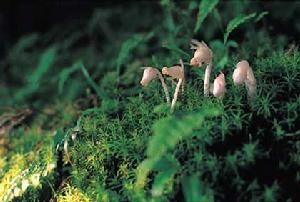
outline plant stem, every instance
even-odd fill
[[[182,84],[183,79],[179,79],[179,80],[176,87],[174,94],[174,95],[171,106],[171,112],[175,111],[174,110],[174,109],[177,99],[181,84]]]
[[[204,86],[204,96],[207,97],[209,96],[209,84],[211,83],[209,83],[211,71],[212,69],[212,62],[210,62],[207,66],[205,71]]]
[[[182,85],[182,94],[184,94],[184,89],[185,79],[185,75],[184,77],[183,75],[183,79],[181,87]],[[179,60],[182,68],[183,73],[184,76],[184,69],[184,64],[182,59]]]
[[[250,66],[247,72],[247,78],[245,82],[246,90],[247,88],[248,102],[250,103],[254,100],[256,91],[256,80],[254,76],[253,71],[251,67]]]
[[[166,98],[168,104],[170,104],[170,98],[169,94],[168,89],[164,81],[164,79],[159,71],[157,71],[158,76],[161,82],[162,86],[163,87]]]

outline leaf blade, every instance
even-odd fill
[[[232,31],[234,31],[237,27],[251,19],[255,17],[256,15],[256,13],[252,13],[248,15],[241,15],[234,18],[229,22],[227,26],[226,31],[224,34],[224,44],[226,44],[229,36]]]
[[[197,18],[196,25],[194,29],[194,33],[195,33],[200,30],[201,26],[205,19],[212,10],[216,7],[219,2],[219,0],[202,0],[199,5],[199,8]]]

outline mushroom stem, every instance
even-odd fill
[[[207,66],[205,71],[204,84],[204,96],[207,97],[209,96],[209,91],[210,87],[209,89],[210,76],[212,68],[212,62],[210,62]]]
[[[256,91],[256,80],[252,69],[248,62],[245,60],[241,60],[243,61],[238,62],[232,76],[233,80],[235,85],[240,85],[245,84],[245,85],[247,92],[247,98],[249,103],[250,103],[254,100]]]
[[[166,85],[164,81],[164,79],[159,71],[157,73],[162,85],[166,98],[168,104],[170,104],[170,97],[167,86]]]
[[[247,73],[247,78],[245,82],[245,84],[247,91],[248,101],[251,102],[254,100],[256,91],[256,80],[254,76],[253,71],[251,67],[249,67]]]
[[[171,112],[175,111],[174,110],[174,109],[177,99],[181,84],[182,84],[183,80],[184,79],[179,79],[178,84],[177,82],[176,88],[174,94],[174,95],[171,106]]]
[[[182,86],[181,84],[182,90],[182,94],[184,94],[185,78],[186,77],[183,77]],[[180,64],[182,68],[183,74],[184,76],[184,64],[182,59],[178,60],[180,61]]]

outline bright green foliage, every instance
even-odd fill
[[[229,36],[230,34],[234,30],[242,24],[255,17],[256,15],[256,13],[252,13],[248,15],[241,15],[236,17],[229,22],[226,28],[226,30],[224,34],[224,44],[226,44]]]
[[[43,77],[53,64],[55,60],[57,52],[57,48],[55,47],[50,47],[42,54],[39,60],[39,62],[34,71],[26,77],[26,83],[24,88],[17,92],[15,96],[17,100],[20,100],[25,98],[36,91],[41,83],[42,79],[47,80],[47,78]]]
[[[259,21],[264,17],[270,13],[267,11],[263,11],[265,12],[262,12],[258,15],[257,16],[255,20],[255,22],[258,22]]]
[[[70,77],[72,73],[73,73],[79,69],[80,69],[80,67],[79,63],[76,63],[71,66],[66,68],[65,68],[60,72],[59,77],[58,90],[59,94],[62,94],[64,87],[64,86],[66,82]]]
[[[0,200],[5,202],[14,199],[18,201],[35,201],[39,200],[39,192],[43,186],[48,187],[50,193],[44,197],[49,197],[51,194],[50,188],[48,184],[49,182],[54,183],[54,177],[55,173],[53,172],[56,165],[55,158],[51,145],[51,135],[46,132],[41,137],[39,128],[32,128],[31,130],[25,132],[21,129],[13,134],[10,142],[11,147],[14,148],[6,157],[0,156],[1,160],[3,158],[7,165],[0,167]]]
[[[205,118],[212,117],[220,114],[220,109],[216,106],[207,104],[207,106],[198,112],[187,115],[179,119],[175,117],[170,116],[159,120],[153,126],[154,135],[149,142],[146,153],[148,158],[143,161],[140,165],[140,167],[138,170],[137,181],[136,183],[139,188],[144,186],[145,181],[148,174],[152,169],[157,170],[157,165],[159,167],[165,163],[169,166],[159,171],[161,171],[156,177],[154,182],[152,191],[153,195],[157,196],[162,194],[163,186],[164,182],[170,179],[174,175],[178,168],[178,163],[174,163],[174,159],[172,163],[167,163],[171,161],[166,161],[162,160],[163,156],[170,150],[174,149],[174,148],[178,142],[192,135],[193,130],[200,127],[203,123]]]
[[[220,109],[217,108],[217,106],[207,104],[201,111],[191,114],[179,119],[175,117],[168,117],[161,119],[153,125],[154,135],[149,144],[147,151],[147,156],[150,158],[159,158],[166,153],[169,149],[173,149],[178,142],[192,134],[192,131],[196,128],[200,127],[204,123],[204,118],[209,117],[215,116],[220,114]]]
[[[151,38],[152,38],[154,33],[152,32],[150,32],[150,33],[146,35],[142,34],[136,34],[131,37],[124,42],[123,43],[119,52],[118,56],[116,60],[117,69],[118,77],[120,74],[121,65],[123,65],[126,61],[131,53],[132,50],[142,43],[146,42]]]
[[[182,186],[184,192],[185,200],[185,201],[190,202],[196,201],[203,202],[212,202],[214,201],[213,192],[205,187],[203,185],[199,180],[198,176],[196,175],[192,175],[194,176],[189,176],[184,179]]]
[[[212,11],[217,5],[219,1],[220,0],[201,0],[200,5],[199,3],[199,7],[198,14],[196,24],[194,30],[194,32],[198,32],[200,29],[203,22],[208,15],[208,14],[212,12]]]
[[[276,14],[282,17],[282,9],[265,11],[260,9],[260,3],[245,1],[238,2],[208,1],[176,1],[162,0],[160,4],[138,3],[128,4],[126,10],[119,8],[96,9],[89,19],[82,19],[81,23],[72,22],[72,26],[58,25],[45,34],[24,36],[10,50],[0,63],[0,68],[9,70],[7,74],[1,74],[0,93],[0,113],[9,112],[13,109],[27,107],[33,109],[33,114],[0,138],[0,201],[39,201],[43,199],[55,201],[151,202],[170,201],[300,201],[298,189],[300,182],[300,143],[299,139],[300,105],[299,91],[300,87],[300,54],[297,44],[289,45],[294,36],[272,35],[262,24],[276,28],[272,22],[277,21]],[[142,74],[141,66],[153,66],[160,68],[177,64],[180,58],[184,59],[186,82],[184,94],[180,93],[175,112],[170,114],[159,82],[153,81],[145,88],[139,85]],[[212,97],[203,97],[203,83],[204,69],[188,65],[194,52],[188,48],[191,37],[204,40],[214,52],[211,80],[221,71],[226,75],[227,91],[223,100]],[[247,59],[252,67],[257,80],[257,97],[249,105],[245,88],[234,86],[231,76],[236,64],[240,59]],[[223,32],[223,23],[235,19],[229,23],[225,38],[219,38]],[[171,93],[175,88],[170,79],[165,79]],[[232,39],[228,36],[238,28],[242,30]],[[198,31],[197,36],[193,35],[197,13]],[[285,10],[285,15],[291,16],[294,5]],[[288,26],[292,31],[298,28]],[[248,21],[247,26],[239,26]],[[246,16],[241,13],[253,13]],[[261,18],[268,13],[268,18]]]
[[[84,194],[79,190],[77,188],[73,187],[72,186],[68,184],[61,192],[57,197],[57,201],[60,202],[71,202],[69,201],[76,202],[90,202],[91,200]],[[104,200],[103,200],[104,202],[106,201]]]

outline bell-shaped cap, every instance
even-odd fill
[[[213,95],[216,97],[223,97],[226,91],[226,86],[225,77],[223,73],[220,73],[216,78],[214,81],[213,86]]]
[[[140,81],[141,85],[146,86],[154,79],[158,76],[158,70],[152,67],[145,67],[144,70],[142,80]]]
[[[235,85],[240,85],[244,83],[247,79],[247,73],[250,67],[249,63],[245,60],[241,60],[243,61],[238,62],[236,66],[236,68],[233,73],[233,76],[232,77]]]
[[[183,79],[184,77],[184,71],[182,67],[178,65],[175,66],[167,68],[169,67],[163,67],[162,72],[162,74],[167,75],[173,78],[174,79]]]
[[[191,43],[191,49],[196,49],[196,52],[195,50],[194,55],[190,62],[191,66],[192,65],[202,66],[204,64],[209,65],[212,61],[213,54],[211,50],[206,44],[207,43],[196,41],[198,40],[192,40]]]

